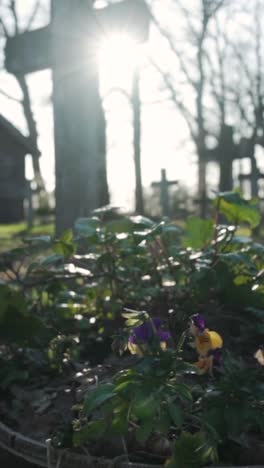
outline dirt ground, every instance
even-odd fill
[[[30,464],[23,460],[12,455],[5,451],[0,449],[0,467],[3,468],[40,468],[35,465]]]

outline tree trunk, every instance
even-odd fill
[[[205,218],[206,217],[207,209],[207,196],[206,175],[206,170],[207,164],[206,159],[205,148],[204,146],[200,146],[197,151],[198,155],[198,192],[199,210],[199,214],[201,218]]]
[[[133,82],[132,96],[133,118],[133,137],[134,153],[135,175],[136,186],[135,197],[135,206],[136,212],[143,215],[144,213],[144,203],[142,182],[141,161],[141,112],[140,89],[140,79],[139,72],[138,68],[134,71]]]
[[[233,137],[233,128],[223,123],[222,126],[219,138],[218,151],[220,166],[220,181],[219,186],[220,192],[231,191],[233,188],[233,161],[236,149],[234,144]]]
[[[254,152],[255,152],[253,149],[253,153],[251,159],[251,197],[258,197],[258,175],[259,175],[256,158]]]
[[[206,172],[207,161],[206,154],[206,135],[204,117],[204,102],[203,104],[204,97],[205,77],[203,57],[204,55],[204,42],[206,33],[206,29],[207,25],[206,21],[204,20],[202,29],[198,44],[198,53],[197,55],[199,78],[196,88],[197,95],[196,98],[197,125],[198,127],[197,149],[198,159],[198,197],[200,205],[200,215],[203,219],[206,215],[207,207],[207,195]]]
[[[100,183],[99,186],[99,205],[102,206],[108,205],[110,203],[110,199],[108,186],[107,173],[107,152],[106,129],[106,121],[103,107],[101,102],[99,108],[99,123],[98,127],[99,149],[99,172],[98,179]]]
[[[22,92],[23,98],[22,103],[24,114],[27,124],[29,135],[29,140],[32,147],[32,158],[33,168],[35,179],[37,185],[37,189],[41,192],[45,191],[45,187],[40,168],[39,160],[41,153],[38,146],[38,134],[37,129],[36,122],[34,118],[30,96],[28,86],[24,75],[15,75],[17,81],[19,85]]]

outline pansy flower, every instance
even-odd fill
[[[167,345],[171,338],[170,332],[162,329],[163,321],[159,318],[155,318],[150,321],[147,321],[138,326],[134,328],[128,340],[128,348],[132,354],[136,354],[142,357],[147,351],[153,342],[156,337],[159,340],[161,349],[166,349]]]
[[[191,318],[193,325],[201,332],[203,332],[205,329],[205,321],[204,317],[200,314],[196,314],[191,317]]]
[[[194,346],[197,352],[199,357],[196,365],[203,373],[209,371],[212,375],[212,370],[213,366],[219,366],[221,361],[222,350],[223,344],[223,339],[217,332],[209,330],[206,326],[204,317],[200,314],[196,314],[191,317],[191,325],[190,329],[191,333],[194,337]]]

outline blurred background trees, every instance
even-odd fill
[[[146,193],[152,163],[151,140],[146,141],[146,121],[150,122],[150,117],[154,104],[156,115],[166,107],[169,111],[170,138],[176,150],[172,153],[174,174],[168,177],[176,180],[180,168],[187,159],[197,167],[195,180],[186,169],[185,177],[181,176],[180,183],[188,188],[201,215],[205,217],[211,189],[230,190],[237,185],[248,195],[263,197],[264,167],[263,90],[263,30],[261,20],[264,7],[264,0],[241,1],[231,0],[191,0],[187,2],[172,0],[151,0],[149,4],[152,21],[151,35],[137,77],[119,90],[129,97],[127,104],[130,109],[127,114],[132,130],[132,139],[135,170],[131,177],[136,179],[136,193],[134,205],[139,213],[144,211],[144,189]],[[49,21],[49,0],[31,1],[28,9],[18,0],[2,0],[0,7],[0,26],[2,51],[4,50],[6,38]],[[42,132],[36,118],[28,79],[23,74],[15,77],[20,90],[20,99],[26,122],[25,129],[34,149],[32,156],[34,175],[38,188],[43,189],[45,184],[40,167],[40,149],[38,133]],[[117,167],[114,172],[109,158],[108,167],[112,181],[112,192],[119,192],[121,202],[123,195]],[[2,99],[19,100],[5,88],[5,73],[2,68],[0,88]],[[107,147],[108,155],[114,145],[108,130]],[[106,119],[109,131],[111,115],[107,108]],[[116,140],[122,133],[122,128],[116,132]],[[123,157],[130,165],[128,152]],[[160,169],[164,167],[161,154]],[[148,92],[146,82],[153,93]],[[116,114],[121,110],[116,106]],[[128,137],[127,145],[131,144]],[[50,157],[45,153],[44,158]]]
[[[38,22],[38,17],[47,16],[48,3],[42,0],[35,0],[28,11],[17,8],[19,3],[17,0],[1,1],[0,8],[0,25],[1,43],[4,49],[7,39],[33,29]],[[41,171],[39,160],[41,153],[38,141],[38,126],[34,115],[33,104],[30,93],[30,88],[26,76],[22,72],[14,75],[22,98],[18,99],[16,97],[5,92],[5,87],[0,85],[0,93],[8,99],[17,101],[22,107],[26,125],[27,137],[32,148],[32,162],[35,180],[37,188],[40,192],[45,190],[45,183]],[[3,58],[2,60],[2,72],[4,67]]]

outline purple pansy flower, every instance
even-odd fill
[[[194,325],[198,328],[200,332],[202,332],[204,331],[206,327],[205,325],[205,321],[204,317],[200,314],[196,314],[192,316],[191,319]]]
[[[134,328],[133,332],[130,336],[129,338],[129,342],[133,344],[147,343],[154,337],[154,333],[153,328],[151,322],[145,322],[139,326]],[[162,325],[162,320],[159,318],[153,318],[152,321],[156,329],[157,335],[159,338],[161,342],[166,342],[166,343],[170,340],[171,336],[170,332],[169,331],[165,331],[161,329]]]

